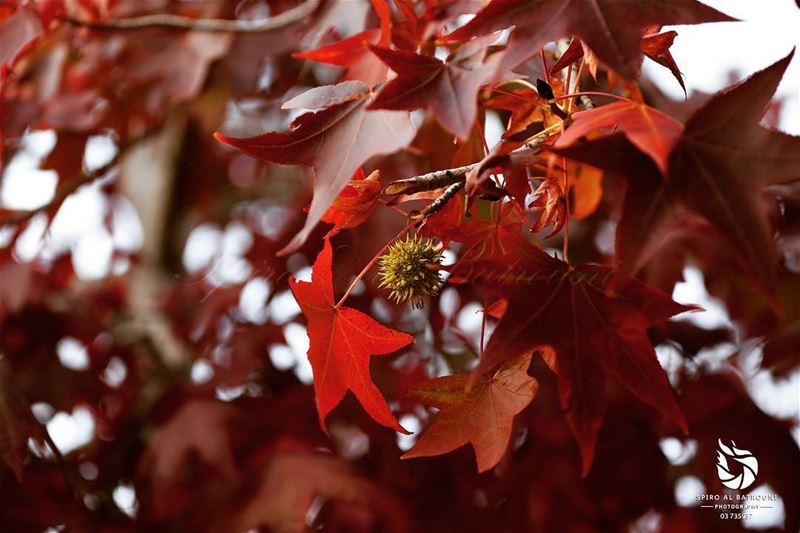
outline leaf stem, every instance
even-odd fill
[[[564,181],[565,214],[564,235],[562,253],[564,262],[569,265],[568,252],[570,221],[570,203],[569,199],[570,195],[569,188],[569,179],[567,167],[567,162],[566,158],[562,158],[562,162]]]
[[[569,66],[567,69],[567,74],[564,89],[567,93],[570,89],[572,74],[573,70],[573,66]],[[572,99],[567,103],[567,113],[570,113],[572,108]]]
[[[545,77],[545,81],[550,85],[551,85],[549,72],[548,69],[544,51],[544,48],[540,48],[540,56],[544,72]]]
[[[479,355],[479,359],[483,358],[484,351],[485,337],[487,318],[488,296],[488,292],[485,291],[483,297],[483,301],[482,318],[480,338]]]
[[[629,102],[633,102],[634,101],[626,97],[610,93],[594,91],[583,91],[570,94],[559,96],[554,99],[557,101],[573,98],[585,96],[592,96],[607,97]]]

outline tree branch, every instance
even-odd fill
[[[26,221],[39,213],[57,210],[65,200],[69,196],[81,187],[102,178],[117,166],[127,151],[157,132],[158,128],[150,128],[141,134],[118,144],[116,153],[107,163],[89,172],[84,172],[73,179],[62,181],[59,177],[59,182],[52,200],[46,204],[30,210],[6,209],[0,207],[0,226],[11,224],[18,224]]]
[[[67,197],[81,187],[103,177],[107,173],[115,167],[119,161],[120,156],[122,152],[122,147],[120,147],[116,155],[107,163],[91,172],[83,173],[74,179],[66,181],[62,186],[58,187],[52,200],[46,204],[34,209],[28,210],[4,209],[0,208],[0,225],[17,224],[27,221],[35,215],[39,213],[46,212],[59,207]]]
[[[320,0],[307,0],[295,7],[277,15],[255,20],[199,19],[169,14],[156,14],[130,18],[112,19],[101,21],[89,21],[68,17],[61,19],[71,24],[98,30],[133,30],[149,28],[165,28],[222,33],[259,33],[279,30],[298,22],[313,12],[320,5]]]
[[[401,194],[406,194],[436,189],[457,183],[464,183],[469,172],[481,165],[483,160],[469,165],[447,169],[440,170],[416,176],[391,182],[384,190],[384,194],[393,196]],[[509,154],[514,164],[526,164],[531,156],[538,154],[541,144],[549,138],[553,132],[548,129],[539,133],[522,146]]]

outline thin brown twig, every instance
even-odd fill
[[[384,190],[384,194],[395,195],[432,190],[465,181],[467,173],[481,165],[482,161],[454,168],[440,170],[408,178],[397,180],[389,184]],[[521,147],[511,153],[512,158],[525,161],[528,156],[538,153],[541,147],[540,145],[549,138],[551,134],[555,132],[555,128],[549,128],[537,134]]]
[[[41,429],[43,438],[45,442],[50,450],[57,464],[66,472],[68,471],[67,465],[62,453],[58,447],[53,440],[45,424],[40,424]]]
[[[422,210],[419,214],[419,218],[426,218],[435,214],[441,210],[465,185],[465,181],[459,181],[452,184],[445,189],[440,196]]]
[[[453,168],[440,170],[404,179],[394,181],[385,187],[384,194],[391,195],[397,195],[412,192],[418,192],[438,189],[462,181],[467,173],[474,168],[478,166],[479,162]]]
[[[564,188],[565,210],[566,212],[564,228],[564,235],[562,251],[563,256],[562,260],[569,265],[568,253],[570,222],[570,202],[569,198],[570,194],[569,187],[569,176],[567,166],[567,161],[565,157],[562,157],[562,162],[564,182]]]
[[[83,20],[66,16],[62,20],[74,25],[99,30],[134,30],[150,28],[164,28],[221,33],[259,33],[279,30],[298,22],[315,11],[320,4],[320,0],[305,0],[304,2],[288,10],[276,15],[256,20],[200,19],[169,14],[156,14],[134,17],[97,21]]]
[[[85,492],[81,486],[82,478],[69,466],[60,450],[53,440],[45,424],[40,423],[40,427],[44,441],[52,454],[55,461],[65,481],[70,488],[74,496],[78,502],[83,502],[83,497]]]
[[[595,91],[582,91],[577,93],[568,94],[556,97],[555,100],[560,101],[565,99],[595,96],[602,97],[606,97],[629,102],[634,102],[631,99],[623,96],[610,93]]]

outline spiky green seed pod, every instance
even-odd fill
[[[388,288],[391,292],[391,298],[398,303],[411,302],[413,307],[422,308],[424,296],[435,294],[442,281],[438,268],[442,261],[442,254],[434,248],[433,241],[428,239],[420,239],[415,235],[404,240],[399,240],[392,244],[380,260],[381,287]]]

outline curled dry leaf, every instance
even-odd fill
[[[358,226],[368,219],[381,194],[381,186],[380,170],[375,170],[367,177],[362,169],[358,169],[353,176],[350,182],[337,197],[323,216],[321,221],[335,225],[329,232],[327,236],[332,236],[345,229],[350,229]]]

